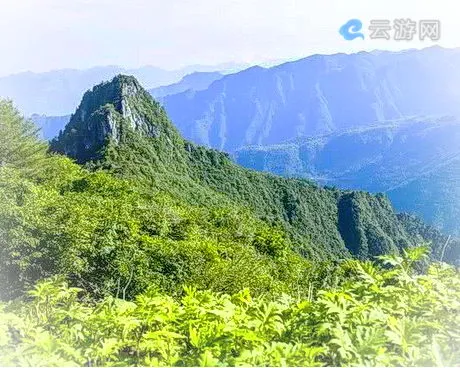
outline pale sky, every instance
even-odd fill
[[[0,76],[28,70],[38,72],[64,68],[87,68],[100,65],[118,65],[128,67],[152,65],[168,69],[173,69],[192,64],[216,64],[227,62],[259,63],[269,60],[295,59],[317,53],[356,52],[361,50],[418,48],[434,45],[431,41],[409,41],[361,40],[346,41],[337,33],[340,26],[353,17],[363,21],[365,33],[371,19],[382,19],[409,18],[414,20],[431,19],[441,20],[442,35],[438,44],[447,47],[460,47],[460,22],[457,1],[429,0],[175,0],[0,0],[0,25],[1,39]]]

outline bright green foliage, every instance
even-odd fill
[[[423,239],[430,239],[432,244],[438,244],[438,246],[432,247],[433,255],[432,253],[432,258],[460,266],[460,239],[444,234],[437,229],[427,225],[421,220],[413,215],[405,214],[398,214],[398,218],[412,238],[418,238],[418,242],[423,242]]]
[[[62,156],[46,153],[29,126],[8,103],[0,106],[0,126],[8,139],[0,139],[0,299],[6,302],[0,306],[0,365],[391,365],[460,364],[456,348],[459,343],[459,272],[444,265],[417,264],[418,275],[413,270],[415,263],[426,255],[427,250],[409,246],[430,239],[445,241],[408,218],[397,217],[384,196],[324,189],[302,180],[289,180],[245,170],[234,165],[225,154],[192,145],[178,136],[161,108],[131,78],[120,77],[112,84],[103,84],[87,94],[66,131],[53,146],[87,164],[85,168]],[[452,254],[432,244],[430,257],[447,258]],[[379,266],[363,260],[382,254],[391,254],[379,259]],[[364,261],[341,259],[354,256]]]
[[[322,260],[335,260],[355,256],[366,260],[376,255],[399,252],[403,248],[416,244],[399,221],[388,200],[382,196],[378,197],[365,193],[339,191],[322,188],[306,180],[287,179],[244,169],[234,164],[225,153],[192,144],[183,139],[169,120],[164,110],[140,85],[133,77],[117,76],[112,81],[96,86],[84,96],[81,104],[60,137],[51,144],[52,151],[63,153],[92,168],[102,168],[123,177],[132,179],[149,191],[168,192],[176,201],[202,207],[224,203],[246,207],[257,217],[283,230],[298,252],[309,259]]]
[[[82,288],[99,297],[111,295],[129,299],[151,287],[173,295],[183,294],[183,285],[192,284],[201,289],[230,293],[249,287],[254,295],[288,293],[295,295],[307,295],[327,281],[324,277],[331,265],[319,262],[313,263],[294,251],[290,240],[281,229],[270,225],[254,216],[251,211],[210,190],[200,189],[208,199],[206,206],[186,203],[180,195],[170,191],[167,180],[174,181],[172,176],[162,176],[163,188],[148,188],[135,182],[136,178],[122,179],[103,171],[89,171],[61,156],[44,156],[41,160],[40,170],[29,173],[26,166],[19,168],[8,165],[0,169],[0,296],[5,301],[19,296],[38,280],[56,275],[65,275],[73,285]]]
[[[432,264],[425,275],[416,273],[411,266],[426,254],[426,249],[416,248],[402,256],[384,256],[381,261],[392,266],[384,268],[370,262],[348,261],[340,266],[350,277],[338,287],[322,291],[313,300],[297,300],[287,296],[270,299],[261,297],[253,298],[247,289],[231,296],[185,287],[185,295],[178,300],[154,291],[143,293],[130,302],[109,297],[95,303],[83,298],[84,294],[80,289],[69,288],[65,282],[55,279],[41,282],[31,290],[26,301],[3,305],[0,314],[0,365],[91,365],[126,366],[133,365],[156,366],[234,366],[238,365],[275,366],[427,366],[454,366],[460,363],[460,274],[453,268],[444,264]]]
[[[37,139],[37,128],[30,122],[23,119],[22,117],[9,101],[0,100],[0,168],[7,166],[11,166],[25,170],[32,171],[38,168],[45,156],[46,150],[46,145]]]
[[[0,192],[2,197],[0,233],[0,287],[2,299],[7,299],[20,295],[22,291],[32,286],[36,280],[58,274],[68,276],[73,284],[100,296],[110,294],[128,298],[153,286],[172,294],[181,293],[184,283],[191,283],[200,288],[231,293],[249,286],[256,294],[294,291],[301,294],[319,269],[295,252],[283,232],[266,224],[241,207],[224,204],[206,208],[177,203],[167,195],[145,192],[129,181],[118,179],[104,172],[89,172],[61,157],[51,157],[46,160],[47,168],[37,180],[29,180],[16,170],[5,168],[0,176]]]

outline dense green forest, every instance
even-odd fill
[[[403,223],[399,221],[388,200],[382,195],[373,196],[365,192],[341,191],[323,188],[306,180],[294,180],[248,170],[234,164],[225,153],[195,145],[183,139],[169,120],[163,108],[131,77],[119,76],[110,82],[101,84],[86,93],[79,107],[66,128],[52,144],[52,149],[76,159],[80,163],[90,163],[89,167],[105,169],[124,178],[130,178],[150,192],[169,193],[174,199],[188,204],[202,206],[225,203],[247,208],[256,216],[271,225],[283,229],[299,252],[312,260],[337,259],[356,255],[363,259],[384,253],[395,252],[415,244],[413,236],[408,234]],[[432,244],[435,249],[443,244]]]
[[[9,101],[0,104],[0,365],[350,365],[460,365],[459,344],[460,277],[455,267],[434,263],[439,260],[455,263],[458,258],[458,243],[410,216],[396,215],[385,196],[323,188],[305,180],[291,180],[238,168],[225,154],[191,144],[180,137],[163,110],[133,78],[120,76],[87,92],[66,129],[49,147],[38,139],[34,126],[22,118]]]
[[[384,192],[398,211],[415,213],[427,223],[445,232],[460,235],[460,227],[457,219],[460,215],[460,191],[458,187],[460,167],[460,121],[454,116],[420,116],[379,122],[368,126],[350,128],[346,130],[317,136],[300,138],[280,144],[245,147],[233,153],[234,161],[245,167],[287,177],[297,177],[312,178],[324,185],[364,190],[373,193]]]

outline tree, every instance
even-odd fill
[[[45,158],[47,147],[46,143],[39,140],[38,135],[38,130],[33,123],[23,118],[19,112],[10,101],[4,100],[0,100],[0,168],[10,166],[25,170],[36,170],[40,165],[40,161]]]

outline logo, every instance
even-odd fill
[[[364,35],[363,28],[363,23],[358,19],[352,19],[339,28],[339,34],[346,40],[350,41],[359,38],[364,39],[368,37],[371,40],[378,40],[413,41],[417,35],[420,41],[430,40],[437,41],[441,38],[441,21],[434,19],[425,19],[417,21],[409,18],[398,18],[393,20],[387,19],[371,19],[369,23],[368,32],[367,36]]]
[[[360,32],[359,32],[362,28],[363,26],[361,21],[357,19],[351,19],[346,23],[339,29],[339,33],[342,35],[345,40],[353,40],[357,38],[361,38],[364,39],[364,34]]]

